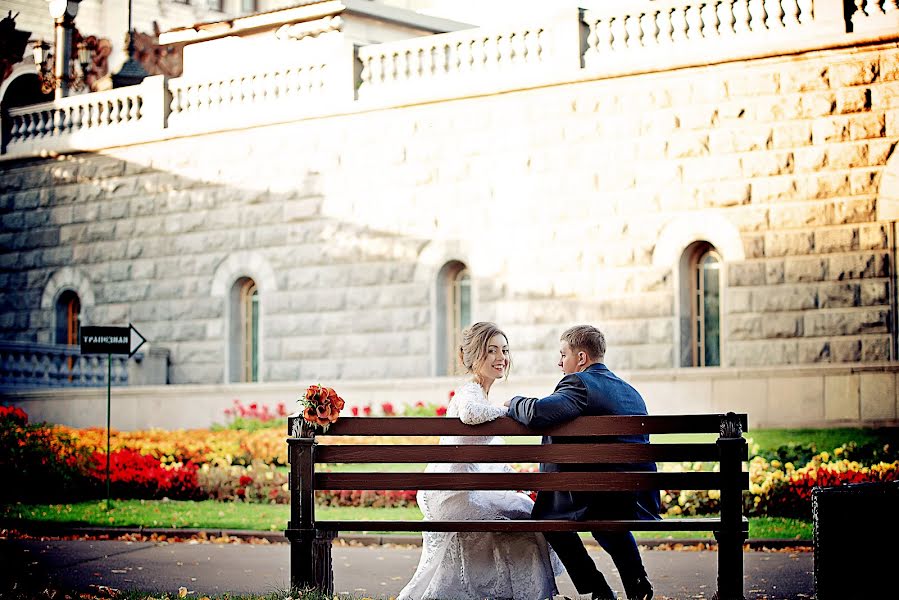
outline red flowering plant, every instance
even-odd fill
[[[325,433],[330,425],[338,420],[340,411],[344,408],[345,402],[332,388],[314,384],[307,387],[304,396],[297,400],[303,407],[303,420],[313,428],[319,428]]]

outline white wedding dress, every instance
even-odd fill
[[[492,599],[541,600],[557,595],[555,576],[564,572],[561,563],[540,533],[491,533],[423,532],[423,544],[420,562],[410,581],[398,595],[397,600],[477,600]],[[466,491],[422,490],[416,496],[425,520],[493,520],[530,518],[533,501],[525,493],[506,491]],[[480,424],[505,415],[507,409],[489,404],[480,385],[470,382],[458,387],[445,416],[457,418],[467,424]],[[426,472],[514,472],[510,466],[503,464],[465,463],[432,463],[427,466]],[[496,436],[442,436],[439,444],[501,444],[504,440]]]

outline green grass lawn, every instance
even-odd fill
[[[286,528],[289,515],[289,506],[282,505],[204,501],[180,501],[114,500],[110,511],[103,500],[70,504],[36,505],[13,504],[0,506],[0,524],[12,528],[30,523],[43,525],[131,527],[191,529],[232,529],[265,532],[282,531]],[[418,520],[423,517],[417,507],[400,508],[316,507],[316,518],[324,520]],[[754,518],[750,520],[751,538],[812,539],[812,522],[790,519]],[[646,539],[679,539],[712,538],[711,532],[635,532],[636,537]]]

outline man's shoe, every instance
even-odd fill
[[[652,600],[654,592],[652,585],[645,576],[639,578],[628,586],[626,586],[626,592],[628,600]]]

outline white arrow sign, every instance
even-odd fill
[[[147,341],[136,329],[133,325],[129,323],[130,350],[129,357],[133,356],[142,345]]]

